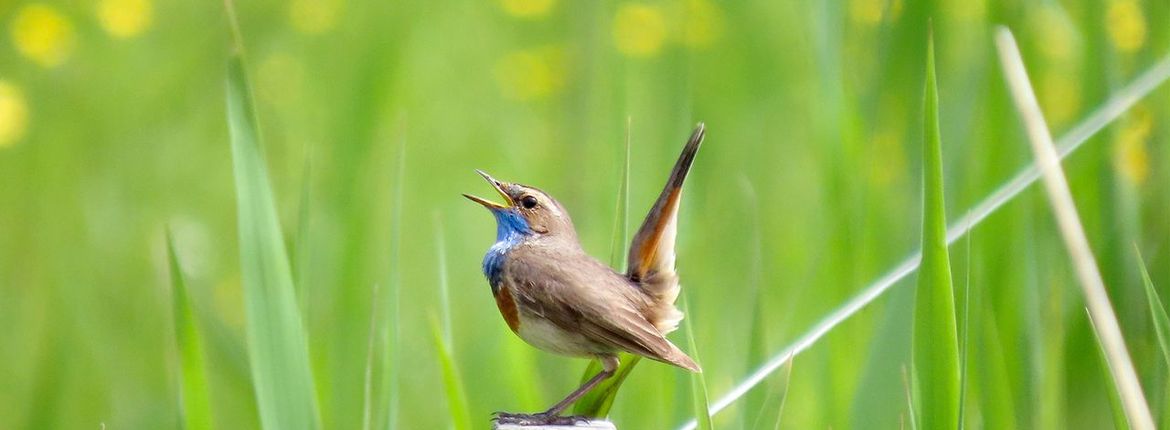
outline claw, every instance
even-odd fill
[[[589,421],[589,418],[584,416],[562,416],[550,414],[546,412],[531,414],[510,413],[496,411],[494,415],[493,421],[502,424],[509,424],[523,426],[538,426],[547,425],[570,426]]]

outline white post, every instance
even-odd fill
[[[617,430],[615,425],[609,421],[601,420],[589,420],[575,423],[571,425],[527,425],[507,423],[502,424],[493,421],[492,426],[492,430],[593,430]]]

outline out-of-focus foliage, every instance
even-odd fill
[[[451,423],[443,372],[460,379],[473,427],[483,427],[491,411],[541,411],[577,385],[586,363],[533,350],[505,328],[480,271],[481,258],[496,236],[493,218],[459,193],[491,193],[473,168],[548,190],[570,210],[585,249],[604,260],[611,254],[628,119],[630,123],[629,222],[636,225],[650,205],[693,124],[704,120],[709,134],[684,192],[677,263],[694,318],[690,322],[710,397],[715,400],[751,370],[752,355],[770,355],[920,245],[922,109],[927,19],[934,19],[946,213],[958,217],[1032,159],[996,64],[990,29],[1003,23],[1015,30],[1045,113],[1057,137],[1170,49],[1170,5],[1130,0],[1041,2],[860,0],[715,2],[711,0],[612,1],[514,0],[464,1],[258,0],[236,4],[263,139],[261,143],[295,280],[322,428],[361,428],[367,391],[372,392],[371,423],[437,429]],[[0,428],[165,428],[180,425],[181,362],[176,347],[165,231],[171,228],[203,353],[214,428],[253,428],[260,424],[248,354],[235,190],[224,97],[231,38],[223,3],[164,0],[18,1],[0,4],[0,348]],[[969,245],[951,248],[952,272],[971,286],[955,305],[968,310],[964,420],[968,428],[1102,428],[1112,425],[1108,390],[1079,291],[1041,191],[1034,188],[977,227]],[[1170,291],[1170,88],[1163,86],[1065,161],[1070,184],[1155,415],[1166,416],[1169,384],[1133,247],[1138,246],[1161,298]],[[909,413],[900,370],[910,363],[913,280],[904,282],[799,357],[785,386],[783,428],[897,428]],[[624,429],[676,426],[694,414],[688,373],[645,360],[626,379],[609,415]],[[437,356],[429,313],[449,315],[451,370]],[[714,428],[746,428],[748,416],[742,402],[714,417]],[[450,304],[443,306],[435,223],[442,218]],[[371,309],[382,323],[371,342]]]

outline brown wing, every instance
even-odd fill
[[[651,324],[640,313],[628,306],[607,306],[599,310],[566,303],[562,303],[567,308],[583,312],[579,321],[563,321],[567,323],[575,323],[572,327],[594,339],[599,340],[618,349],[681,367],[696,372],[700,371],[699,366],[689,357],[670,342]]]
[[[678,277],[675,268],[675,241],[677,230],[677,221],[682,187],[705,135],[705,127],[701,122],[693,132],[675,165],[663,190],[632,241],[628,261],[627,277],[639,285],[653,300],[648,317],[660,332],[667,333],[675,329],[683,315],[673,306],[679,291]]]
[[[647,320],[639,310],[649,305],[646,296],[629,284],[625,278],[590,257],[582,255],[577,258],[550,259],[545,256],[531,259],[529,264],[510,270],[516,295],[524,308],[532,311],[564,330],[579,333],[594,341],[611,348],[632,353],[695,371],[700,371],[697,364],[663,336],[657,328]],[[549,266],[546,262],[556,263]]]
[[[562,320],[553,320],[553,324],[569,330],[575,330],[605,344],[629,353],[637,354],[649,359],[661,361],[696,372],[702,372],[695,362],[668,340],[639,312],[628,306],[616,306],[612,303],[601,306],[591,306],[594,304],[569,303],[565,302],[559,304],[563,311],[556,314],[561,315],[577,314],[577,318],[569,318]]]

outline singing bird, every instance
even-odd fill
[[[691,135],[672,171],[663,190],[632,241],[628,257],[628,271],[622,274],[587,254],[582,248],[567,210],[553,197],[534,187],[497,180],[483,171],[477,170],[506,202],[501,204],[468,194],[463,195],[491,211],[497,223],[497,238],[484,258],[482,268],[498,307],[508,327],[523,340],[540,349],[560,355],[599,359],[604,369],[543,413],[531,414],[497,413],[497,420],[529,424],[555,423],[565,420],[559,414],[604,380],[614,375],[619,363],[618,352],[627,352],[697,372],[701,371],[699,365],[666,338],[666,334],[676,329],[684,315],[674,305],[680,288],[675,266],[675,243],[682,186],[705,134],[704,127],[701,122]]]

